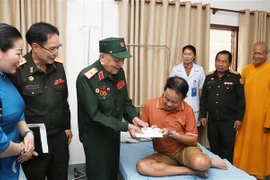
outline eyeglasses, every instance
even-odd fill
[[[53,54],[60,51],[62,47],[62,45],[60,45],[57,47],[55,47],[47,48],[42,45],[38,43],[37,43],[40,47],[48,51]]]
[[[163,95],[165,103],[168,103],[169,102],[175,105],[177,105],[182,101],[180,100],[176,101],[172,100],[169,98],[164,94]]]
[[[118,63],[123,62],[124,62],[124,59],[116,58],[112,56],[111,56],[114,62],[118,64]]]

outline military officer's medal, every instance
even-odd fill
[[[213,76],[211,79],[212,80],[214,80]]]
[[[95,92],[98,93],[100,92],[98,87],[97,89],[96,87]]]
[[[102,91],[101,89],[100,94],[100,96],[106,96],[107,94],[107,92],[106,91]]]
[[[107,95],[106,89],[107,90],[107,87],[106,86],[102,86],[99,88],[99,94],[100,94],[100,96],[103,96],[103,97]],[[103,72],[101,71],[102,73],[101,74],[99,73],[99,77],[102,74],[102,76],[103,76]],[[104,77],[103,77],[104,78]]]
[[[107,91],[108,92],[110,92],[110,88],[108,86]]]
[[[29,76],[29,78],[28,78],[31,83],[34,79],[34,77],[33,76]]]

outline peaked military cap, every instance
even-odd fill
[[[123,38],[110,37],[99,41],[99,52],[102,53],[106,54],[110,54],[115,57],[121,59],[128,58],[132,57],[130,53],[127,51],[125,43]]]

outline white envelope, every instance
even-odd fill
[[[141,134],[137,133],[136,136],[136,137],[141,138],[162,138],[163,136],[161,132],[160,133],[160,128],[148,128],[146,129],[142,128],[141,130],[143,131],[143,134]]]

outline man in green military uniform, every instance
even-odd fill
[[[65,73],[61,59],[57,58],[59,49],[61,46],[59,39],[59,32],[56,27],[44,22],[40,22],[32,25],[26,34],[26,39],[28,43],[32,48],[31,52],[27,53],[24,58],[20,63],[17,69],[16,76],[13,81],[24,99],[26,105],[25,114],[27,123],[45,123],[47,134],[49,153],[40,153],[32,159],[22,164],[25,173],[28,180],[41,180],[47,178],[49,180],[67,180],[68,171],[69,153],[68,145],[71,141],[72,135],[70,128],[70,112],[69,105],[67,100],[68,96],[67,82]]]
[[[79,136],[84,148],[86,159],[86,168],[88,180],[116,180],[117,178],[119,163],[120,137],[120,131],[129,131],[132,137],[141,132],[140,127],[147,127],[148,124],[139,119],[131,100],[128,96],[127,85],[124,72],[122,68],[125,58],[130,58],[131,56],[126,49],[125,43],[123,38],[109,38],[99,41],[99,60],[81,71],[77,78],[76,86],[77,88],[78,112]],[[128,121],[123,123],[122,118],[126,119]]]
[[[231,69],[230,68],[232,61],[232,54],[228,51],[223,50],[219,52],[216,56],[215,63],[216,70],[207,74],[205,81],[203,86],[202,93],[200,100],[200,114],[201,122],[204,127],[208,124],[208,137],[210,145],[211,151],[216,154],[220,156],[221,158],[225,158],[232,163],[234,146],[236,131],[240,129],[241,127],[245,106],[244,89],[242,83],[241,75],[237,72]],[[207,118],[207,112],[208,114],[208,121]]]

